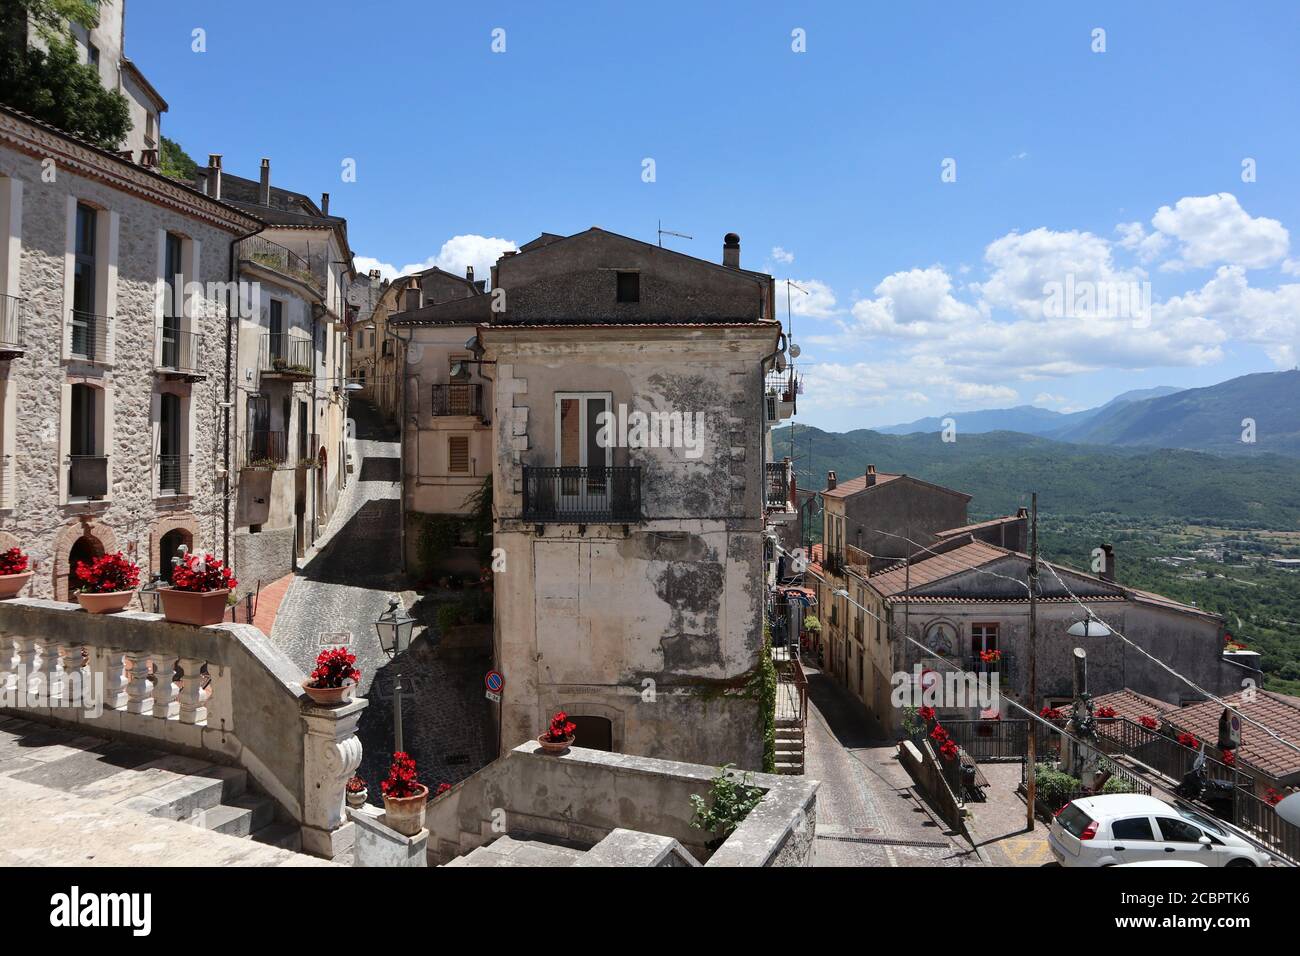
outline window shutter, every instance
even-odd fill
[[[469,471],[468,436],[453,436],[448,438],[449,458],[449,471],[453,473],[464,473]]]

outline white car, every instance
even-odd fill
[[[1055,859],[1064,867],[1098,867],[1157,861],[1190,861],[1213,867],[1269,865],[1270,859],[1223,824],[1204,814],[1170,805],[1154,797],[1134,794],[1115,794],[1077,799],[1066,805],[1054,818],[1048,833],[1048,845]]]

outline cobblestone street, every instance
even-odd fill
[[[349,407],[355,438],[348,443],[355,470],[339,495],[334,514],[312,554],[288,587],[271,629],[271,640],[307,673],[323,647],[346,646],[355,654],[362,678],[359,694],[370,700],[358,726],[364,757],[358,773],[366,780],[375,803],[393,748],[393,684],[397,666],[402,670],[404,745],[416,760],[422,781],[434,788],[441,781],[456,783],[496,755],[489,709],[481,682],[489,662],[439,653],[437,627],[431,610],[443,595],[407,592],[400,570],[400,445],[369,405],[354,399]],[[401,599],[425,627],[417,626],[411,648],[394,663],[381,651],[374,623],[395,593]]]
[[[869,739],[864,729],[866,725],[861,704],[813,666],[804,665],[809,681],[809,710],[806,734],[806,776],[822,781],[818,794],[815,866],[980,866],[982,862],[963,838],[951,835],[913,792],[911,779],[895,758],[895,743]]]

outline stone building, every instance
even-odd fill
[[[495,576],[495,658],[505,681],[500,717],[502,749],[537,736],[555,710],[569,713],[584,747],[709,764],[762,768],[765,708],[757,687],[763,638],[765,483],[769,442],[763,386],[784,341],[774,313],[773,278],[740,268],[739,237],[727,235],[720,265],[595,228],[568,237],[546,234],[497,260],[478,342],[494,395],[493,428],[494,544],[506,564]]]
[[[207,194],[260,219],[266,228],[239,241],[234,256],[244,298],[234,337],[234,365],[230,388],[233,472],[231,553],[243,594],[290,572],[323,530],[346,477],[347,294],[353,270],[345,218],[329,215],[327,193],[318,204],[307,196],[271,185],[270,160],[262,159],[260,180],[251,180],[225,173],[219,155],[212,155],[199,180]]]
[[[221,554],[225,530],[222,414],[227,375],[226,320],[232,242],[261,225],[248,213],[0,107],[0,341],[3,467],[0,471],[0,548],[22,546],[36,562],[31,594],[68,600],[70,572],[77,561],[121,549],[148,571],[165,573],[179,544]]]
[[[127,99],[131,126],[126,138],[119,146],[129,159],[151,168],[158,167],[161,144],[161,115],[168,110],[168,104],[146,78],[139,68],[125,53],[125,0],[99,0],[97,25],[89,29],[77,23],[68,23],[70,38],[83,62],[96,68],[101,83],[107,90],[119,92]],[[45,49],[47,44],[36,28],[29,22],[28,37],[30,45]]]

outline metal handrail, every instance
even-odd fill
[[[0,297],[0,348],[23,348],[25,344],[24,337],[24,328],[28,304],[25,298],[6,294]]]
[[[609,521],[623,523],[639,522],[642,518],[641,466],[595,467],[577,466],[538,467],[524,466],[523,520],[537,523],[592,522]]]
[[[91,362],[106,362],[108,352],[108,333],[111,317],[72,309],[67,320],[70,327],[70,353],[72,357]]]
[[[259,367],[263,373],[270,373],[309,376],[313,373],[314,345],[312,339],[287,333],[267,333],[262,334],[259,351]]]
[[[68,490],[69,497],[101,498],[107,495],[108,491],[107,473],[108,455],[69,455]]]
[[[463,415],[481,416],[482,412],[482,384],[452,383],[450,384],[433,384],[432,389],[432,413],[433,417]]]
[[[323,278],[305,257],[282,245],[260,236],[253,236],[239,242],[238,254],[240,259],[252,263],[306,283],[320,294],[324,294],[325,284]]]
[[[159,369],[183,372],[196,372],[199,368],[200,357],[202,350],[202,335],[165,324],[159,328],[160,346]]]

